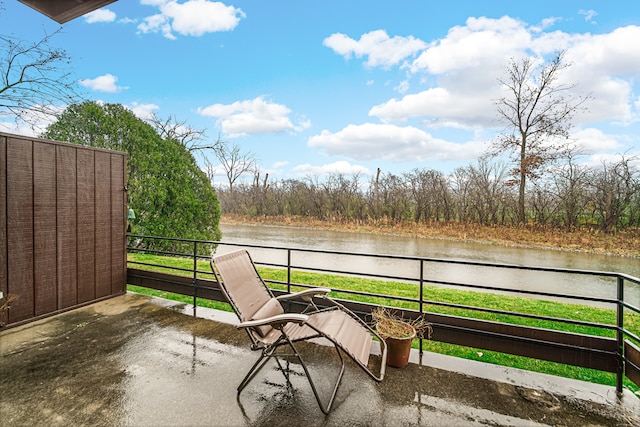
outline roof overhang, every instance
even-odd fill
[[[45,15],[61,24],[65,23],[80,16],[100,8],[108,4],[115,2],[117,0],[18,0],[21,2]]]

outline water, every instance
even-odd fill
[[[375,254],[386,254],[507,264],[522,266],[560,268],[624,273],[636,277],[640,277],[640,259],[543,249],[507,247],[487,244],[391,235],[293,228],[295,227],[236,225],[222,224],[223,241],[228,242],[294,248],[303,248]],[[425,279],[492,286],[510,289],[527,290],[614,299],[617,293],[616,280],[612,278],[528,271],[516,269],[500,269],[457,265],[446,263],[427,263],[425,269]],[[336,256],[295,252],[292,260],[293,264],[367,273],[383,274],[406,277],[419,277],[419,265],[416,261],[385,260],[373,258]],[[261,262],[286,263],[284,252],[278,254],[251,248],[253,257]],[[625,289],[625,300],[635,306],[640,306],[640,286],[627,282]]]

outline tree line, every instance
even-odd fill
[[[586,111],[591,95],[578,95],[572,91],[577,85],[563,83],[558,76],[571,65],[565,61],[565,51],[559,51],[547,62],[540,63],[536,58],[511,59],[499,81],[505,93],[496,103],[498,119],[505,127],[491,143],[488,152],[475,164],[458,168],[449,175],[433,169],[419,168],[402,174],[384,173],[380,170],[368,181],[358,175],[352,176],[336,173],[322,179],[315,177],[268,182],[268,175],[261,179],[254,158],[242,158],[234,145],[236,162],[229,162],[229,145],[218,139],[216,155],[225,171],[228,186],[217,188],[223,211],[252,215],[296,215],[328,220],[365,221],[413,221],[417,223],[449,222],[453,221],[503,226],[531,224],[557,227],[571,230],[581,227],[591,227],[610,232],[640,225],[640,176],[635,158],[622,155],[619,160],[592,167],[577,162],[581,153],[570,141],[572,117]],[[253,182],[236,184],[240,175],[253,171]],[[506,165],[496,159],[507,159]]]
[[[256,216],[279,216],[293,215],[331,221],[394,222],[411,221],[418,223],[459,222],[506,226],[520,225],[519,186],[514,184],[507,165],[481,158],[477,163],[455,169],[451,174],[445,174],[437,170],[422,168],[399,174],[378,172],[368,180],[360,175],[331,174],[325,177],[311,176],[299,179],[283,179],[271,182],[256,171],[251,182],[236,183],[232,188],[220,185],[217,189],[223,212]],[[545,176],[530,184],[525,209],[525,224],[549,226],[570,230],[586,227],[611,232],[640,226],[640,171],[634,165],[634,159],[622,156],[618,161],[605,163],[597,167],[576,163],[574,158],[550,168]]]

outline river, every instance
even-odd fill
[[[296,248],[304,248],[375,254],[385,254],[474,261],[537,267],[563,268],[585,270],[619,272],[640,278],[640,259],[547,249],[511,247],[479,243],[382,234],[335,231],[264,225],[243,225],[221,224],[220,228],[223,234],[222,242]],[[588,276],[562,275],[561,279],[551,273],[530,272],[522,270],[488,270],[476,267],[463,268],[449,264],[429,264],[424,276],[461,283],[471,283],[510,288],[608,298],[616,298],[615,280]],[[396,262],[362,258],[348,259],[341,257],[310,255],[296,254],[307,258],[294,263],[301,265],[327,266],[356,272],[363,271],[390,274],[419,268]],[[625,301],[640,307],[640,286],[630,283],[625,286]],[[269,260],[269,262],[285,262],[282,260]],[[408,271],[413,275],[417,271]]]

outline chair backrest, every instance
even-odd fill
[[[253,320],[281,313],[284,311],[279,303],[274,304],[275,298],[259,274],[247,250],[239,250],[229,253],[211,257],[211,267],[218,280],[223,291],[241,321]],[[261,335],[265,335],[268,331],[263,328],[258,331]]]

